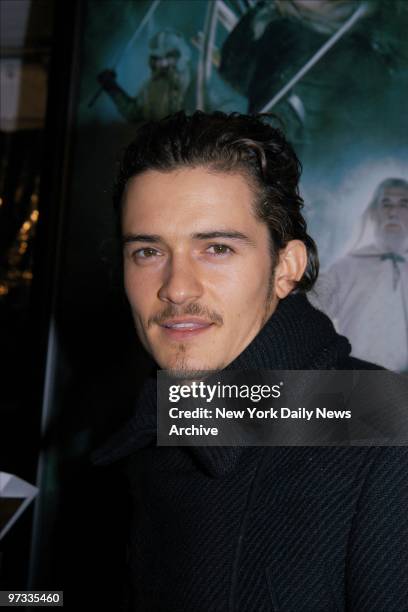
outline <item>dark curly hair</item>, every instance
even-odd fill
[[[273,258],[293,239],[301,240],[306,246],[308,257],[307,267],[303,276],[296,285],[295,290],[305,292],[311,289],[317,277],[319,265],[316,244],[308,234],[306,222],[302,214],[303,200],[299,194],[299,183],[302,167],[292,147],[287,141],[281,130],[271,126],[269,115],[247,115],[235,113],[227,114],[221,112],[205,113],[197,110],[190,116],[181,111],[160,120],[146,122],[138,129],[136,137],[125,150],[114,187],[113,200],[119,223],[124,189],[129,179],[149,170],[169,172],[182,167],[206,166],[213,171],[244,174],[252,186],[255,196],[254,204],[257,217],[269,226],[271,250]]]

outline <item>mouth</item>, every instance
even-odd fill
[[[389,231],[397,231],[401,230],[401,225],[397,222],[389,222],[385,224],[385,229]]]
[[[187,318],[189,319],[174,319],[161,323],[160,326],[167,338],[174,340],[186,340],[197,336],[209,330],[214,324],[211,322],[201,319]]]

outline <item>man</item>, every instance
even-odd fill
[[[92,457],[97,466],[121,461],[129,480],[133,509],[127,550],[128,565],[126,610],[179,612],[310,611],[347,610],[396,612],[408,609],[408,573],[406,448],[365,447],[180,447],[156,446],[156,381],[154,375],[142,392],[133,419]],[[190,118],[183,113],[145,124],[126,151],[116,184],[115,203],[119,214],[123,249],[125,287],[139,338],[158,366],[187,379],[204,370],[287,369],[349,369],[373,367],[349,357],[350,343],[336,333],[329,319],[309,304],[304,293],[312,287],[318,267],[315,245],[307,233],[298,189],[300,163],[284,136],[257,116],[194,113]]]
[[[158,119],[184,108],[195,110],[197,106],[197,83],[191,63],[191,49],[182,34],[169,27],[156,33],[149,41],[149,60],[150,76],[142,85],[135,97],[131,97],[118,83],[116,79],[116,72],[108,69],[101,72],[98,76],[98,80],[115,105],[120,114],[128,121],[134,123],[139,123],[144,120]],[[204,91],[204,105],[206,109],[218,108],[224,110],[234,109],[245,106],[245,100],[241,97],[215,72],[212,87]]]
[[[397,108],[390,100],[401,95],[407,63],[405,37],[408,7],[406,2],[367,2],[343,0],[261,0],[252,5],[235,26],[222,45],[220,73],[236,90],[247,97],[249,112],[261,112],[275,97],[349,20],[360,9],[360,16],[327,53],[322,54],[319,60],[287,93],[272,109],[285,121],[285,128],[298,145],[312,150],[312,160],[324,159],[331,144],[338,151],[351,148],[354,140],[368,140],[370,146],[380,116],[387,119],[387,129],[393,131],[390,109]],[[397,131],[400,123],[398,115]]]
[[[186,106],[186,96],[192,95],[191,89],[191,50],[180,33],[170,29],[157,32],[149,41],[149,65],[151,73],[150,77],[135,97],[130,97],[116,81],[116,71],[104,70],[98,76],[98,80],[112,100],[120,113],[130,122],[138,122],[148,119],[157,119]]]
[[[320,278],[315,290],[315,305],[321,308],[334,320],[337,330],[349,338],[353,347],[353,355],[359,358],[369,360],[396,371],[408,371],[408,181],[398,178],[388,178],[379,184],[370,203],[364,213],[360,239],[365,241],[364,237],[371,228],[372,237],[369,243],[359,248],[355,248],[335,262]]]

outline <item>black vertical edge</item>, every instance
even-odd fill
[[[52,353],[52,364],[49,357],[53,323],[57,306],[64,239],[67,229],[70,182],[80,73],[80,61],[82,30],[82,18],[86,4],[85,0],[72,0],[65,2],[54,0],[54,25],[48,85],[47,109],[39,197],[39,217],[34,249],[33,280],[31,294],[29,321],[30,337],[27,343],[31,350],[28,356],[29,376],[27,388],[27,422],[24,427],[30,427],[32,434],[30,447],[23,450],[33,467],[33,482],[41,483],[42,470],[41,455],[44,444],[45,398],[54,384],[58,347]],[[44,525],[42,491],[40,490],[35,506],[31,543],[30,574],[28,578],[28,589],[40,577],[46,577],[51,568],[43,567],[49,562],[42,552],[44,535]]]
[[[35,431],[40,432],[40,424],[49,330],[52,315],[55,310],[59,285],[59,276],[63,243],[66,230],[67,210],[69,199],[69,183],[75,127],[75,116],[79,78],[79,62],[83,3],[79,0],[70,0],[70,2],[55,2],[54,31],[48,86],[47,110],[39,198],[39,218],[34,250],[33,280],[31,295],[30,312],[32,336],[30,344],[32,351],[30,356],[31,366],[31,395],[35,406],[36,420]]]

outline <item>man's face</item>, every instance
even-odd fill
[[[174,33],[168,32],[159,32],[150,42],[149,64],[154,77],[160,77],[168,75],[168,73],[176,71],[178,64],[180,69],[187,59],[185,48],[183,57],[183,43]],[[180,62],[181,58],[184,61]]]
[[[407,242],[408,236],[408,190],[401,187],[390,187],[385,189],[383,194],[378,203],[377,213],[376,218],[377,234],[382,241],[390,248],[397,247],[402,244]]]
[[[275,309],[278,301],[273,289],[271,259],[268,228],[255,217],[253,210],[253,194],[246,178],[241,175],[210,172],[202,167],[178,170],[167,173],[149,171],[130,180],[124,194],[122,224],[124,242],[124,270],[125,286],[139,338],[161,368],[182,373],[223,368],[235,359],[252,340]]]
[[[154,54],[152,53],[149,58],[149,64],[152,71],[154,75],[158,76],[162,76],[167,74],[170,70],[174,70],[177,66],[177,62],[180,56],[180,52],[176,49],[173,49],[168,51],[161,54],[158,53]]]

